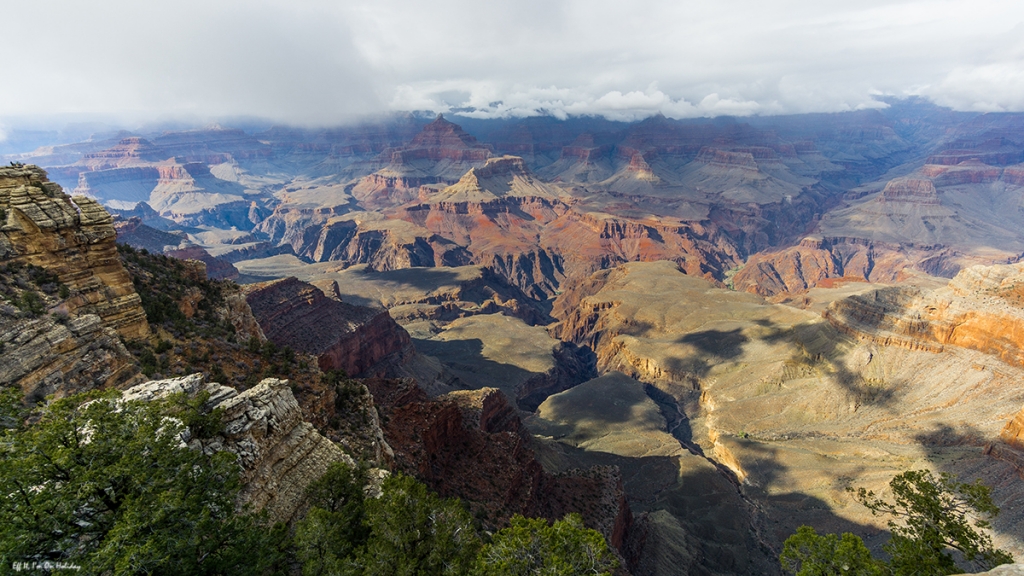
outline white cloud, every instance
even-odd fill
[[[109,0],[99,5],[71,0],[34,0],[7,12],[0,50],[23,77],[0,84],[0,113],[10,116],[77,112],[139,117],[257,115],[290,122],[329,123],[376,111],[476,109],[467,115],[483,117],[595,114],[628,121],[660,112],[672,118],[853,110],[879,106],[876,94],[921,94],[956,108],[978,110],[1024,110],[1024,5],[1016,0],[975,0],[968,9],[960,0],[808,0],[685,2],[674,0],[508,0],[483,3],[467,0],[438,0],[428,3],[409,0],[177,0]]]

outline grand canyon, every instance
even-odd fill
[[[456,115],[396,114],[332,129],[275,127],[258,131],[215,125],[189,130],[111,134],[9,154],[0,170],[0,260],[7,268],[0,318],[0,381],[33,402],[97,388],[118,388],[133,398],[206,390],[227,416],[215,447],[240,455],[245,501],[288,523],[304,514],[303,491],[332,461],[360,461],[413,476],[444,497],[460,497],[490,530],[505,526],[513,514],[558,519],[573,511],[604,536],[629,574],[776,574],[783,541],[803,524],[830,533],[852,532],[877,552],[888,537],[887,524],[846,491],[860,486],[881,493],[894,475],[915,468],[983,480],[1002,512],[991,524],[994,543],[1020,559],[1024,553],[1024,168],[1024,114],[957,112],[913,97],[887,100],[886,108],[836,113],[678,120],[659,115],[628,123],[589,117],[484,120]],[[53,275],[52,286],[35,296],[49,315],[19,312],[19,294],[34,290],[19,266]],[[284,371],[267,346],[307,359]],[[352,378],[343,390],[320,377],[341,372]],[[191,281],[169,285],[159,266]]]

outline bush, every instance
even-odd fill
[[[0,499],[0,566],[10,566],[15,562],[47,561],[79,566],[82,573],[118,576],[143,573],[184,574],[262,574],[278,563],[280,531],[267,531],[253,514],[235,514],[235,500],[240,488],[237,457],[224,451],[210,455],[182,446],[182,420],[167,417],[170,406],[161,402],[123,402],[116,391],[69,397],[39,411],[36,425],[4,431],[0,440],[0,494],[15,496]],[[179,417],[188,416],[179,406],[175,408]]]
[[[785,541],[780,560],[785,571],[798,576],[828,576],[839,574],[854,576],[881,576],[887,573],[885,565],[873,558],[861,538],[850,533],[844,533],[841,537],[834,534],[818,535],[814,529],[808,526],[801,526],[796,533]]]
[[[574,576],[580,574],[590,574],[600,576],[610,576],[618,566],[618,561],[608,548],[604,538],[599,532],[585,527],[580,514],[570,514],[560,521],[549,524],[545,519],[529,519],[517,514],[511,519],[510,526],[496,533],[491,543],[483,547],[477,561],[477,573],[481,576],[527,576],[541,574],[548,576]]]

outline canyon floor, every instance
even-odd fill
[[[927,468],[989,483],[1003,512],[994,523],[996,543],[1018,555],[1024,554],[1024,485],[1015,466],[984,453],[1024,403],[1024,370],[983,352],[962,347],[860,337],[832,324],[822,313],[838,302],[893,287],[863,282],[814,289],[787,303],[770,303],[758,295],[730,290],[684,273],[672,262],[632,263],[594,274],[588,295],[563,293],[555,306],[568,311],[559,321],[528,322],[493,304],[502,297],[484,298],[486,283],[480,268],[413,268],[379,273],[362,267],[337,270],[326,264],[307,265],[279,257],[236,264],[245,274],[287,273],[325,288],[340,300],[384,307],[411,333],[416,350],[436,358],[468,388],[495,387],[519,404],[524,422],[536,441],[538,458],[551,473],[598,465],[619,466],[632,509],[646,533],[645,573],[672,573],[673,567],[690,566],[694,573],[751,573],[779,551],[782,541],[804,523],[829,532],[854,532],[877,550],[886,539],[885,521],[858,504],[846,488],[863,487],[884,493],[888,480],[904,470]],[[565,360],[556,352],[562,341],[588,348],[601,376],[580,382],[582,371],[564,370],[565,391],[553,387],[540,405],[525,404],[527,382],[550,379]],[[902,289],[934,290],[949,281],[919,274],[903,283]]]

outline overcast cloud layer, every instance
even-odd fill
[[[757,0],[680,1],[518,0],[513,2],[377,0],[368,1],[300,0],[106,0],[97,3],[78,0],[0,1],[6,5],[0,51],[4,56],[4,80],[0,84],[0,139],[5,119],[58,114],[106,115],[128,121],[249,115],[298,124],[333,124],[389,110],[459,111],[477,117],[596,114],[625,121],[660,113],[674,117],[842,111],[880,105],[874,95],[920,95],[959,110],[1024,111],[1024,4],[1018,0],[939,1]]]

